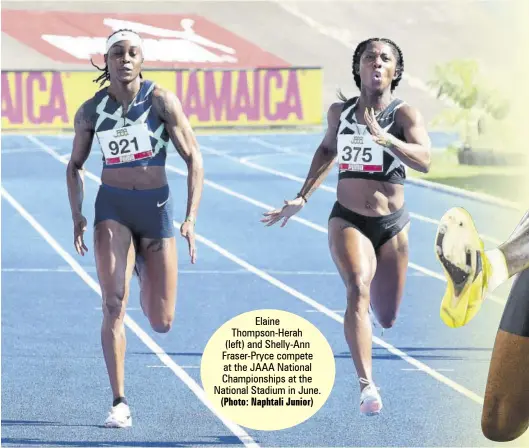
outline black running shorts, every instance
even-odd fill
[[[512,286],[501,320],[499,328],[506,332],[520,336],[529,337],[529,268],[519,273]]]
[[[337,201],[336,201],[330,214],[329,220],[334,217],[338,217],[347,221],[356,228],[371,241],[376,252],[378,253],[380,247],[403,230],[410,220],[410,215],[405,205],[400,209],[393,213],[388,215],[375,217],[362,215],[354,212],[346,208]]]

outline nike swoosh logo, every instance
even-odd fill
[[[136,102],[135,101],[134,106],[137,106],[145,103],[146,101],[147,103],[148,98],[143,99],[142,101]]]
[[[169,198],[167,199],[163,202],[161,203],[157,202],[157,207],[161,207],[168,202]]]

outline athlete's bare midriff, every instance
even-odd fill
[[[340,204],[346,208],[356,213],[368,216],[381,216],[390,214],[399,210],[404,204],[404,185],[364,179],[347,178],[339,180],[337,188],[337,199]]]
[[[104,184],[118,188],[143,190],[148,189],[160,188],[168,183],[164,166],[137,166],[135,167],[130,167],[103,169],[101,179]]]

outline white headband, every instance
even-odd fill
[[[126,40],[131,42],[131,45],[136,46],[142,47],[142,41],[139,35],[133,32],[127,31],[121,31],[114,34],[107,40],[106,47],[106,54],[114,44],[118,42]]]

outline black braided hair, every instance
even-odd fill
[[[400,82],[402,78],[402,74],[404,70],[404,60],[402,51],[398,45],[390,39],[384,38],[370,38],[359,43],[354,52],[352,63],[352,71],[356,86],[361,90],[361,79],[359,74],[360,60],[363,53],[371,42],[382,42],[388,44],[392,49],[397,60],[396,65],[396,69],[397,77],[391,82],[391,92],[393,92]],[[340,90],[337,95],[341,100],[346,101],[347,99]]]
[[[101,88],[104,84],[106,83],[104,82],[110,81],[110,75],[108,70],[108,66],[106,63],[104,68],[102,68],[98,66],[93,62],[91,57],[90,61],[93,66],[99,70],[103,72],[100,76],[93,80],[93,82],[98,83],[99,83]],[[134,31],[129,29],[120,29],[109,35],[107,39],[110,39],[114,34],[125,31],[132,32],[136,34],[138,34]],[[141,72],[140,73],[140,79],[143,79]]]

